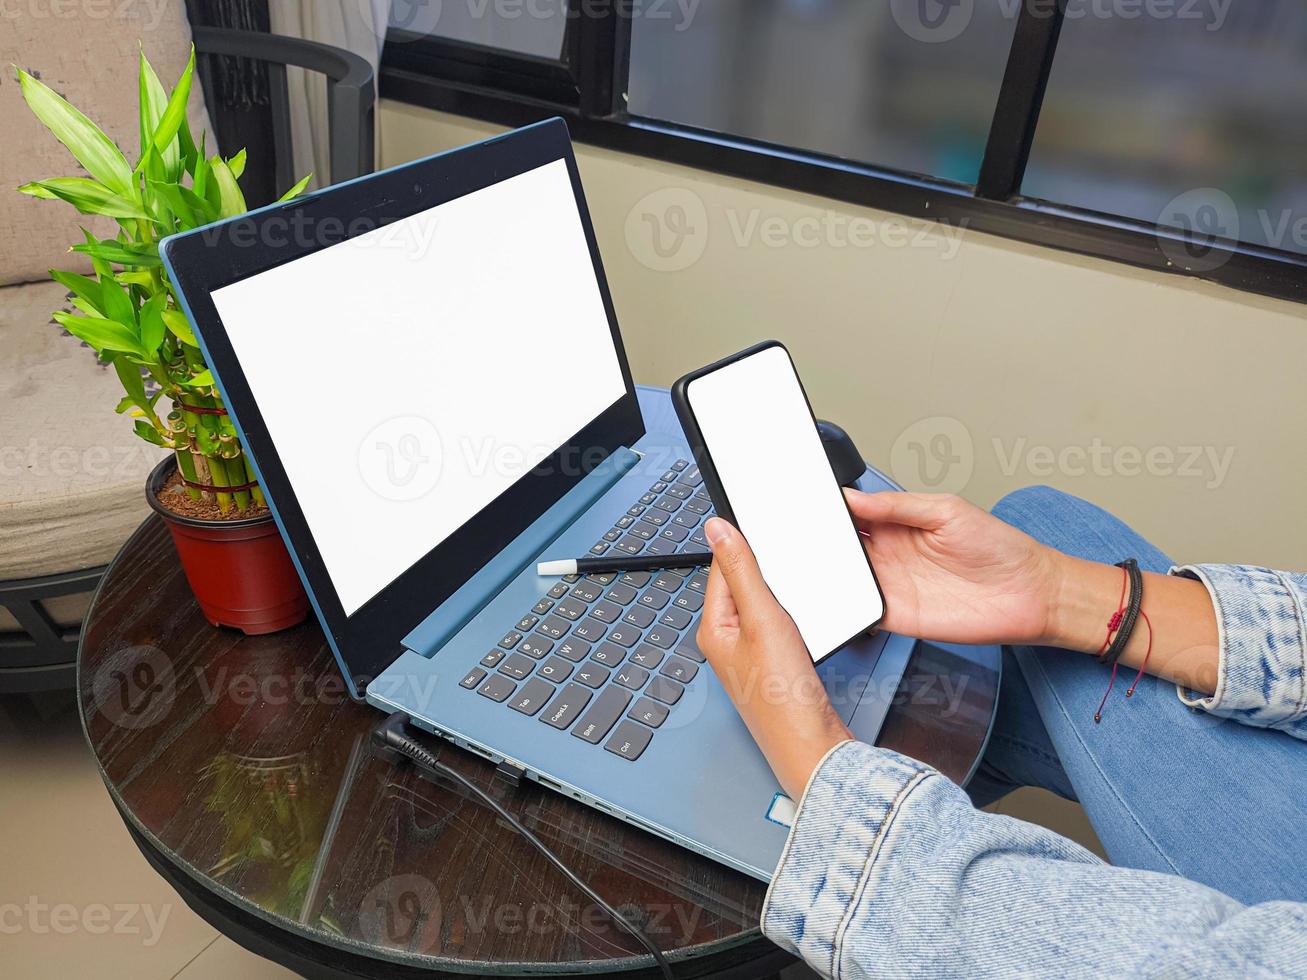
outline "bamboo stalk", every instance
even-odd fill
[[[242,462],[246,477],[246,482],[251,482],[256,484],[251,490],[251,494],[254,501],[257,505],[266,506],[266,501],[262,489],[257,483],[258,477],[254,469],[247,453],[242,453]]]

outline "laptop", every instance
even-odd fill
[[[566,125],[556,119],[168,239],[159,249],[352,695],[558,792],[761,880],[771,879],[794,811],[695,643],[707,572],[677,565],[678,554],[707,550],[702,528],[713,507],[670,406],[633,382]],[[836,708],[860,738],[874,742],[914,644],[909,638],[881,634],[859,638],[819,668]],[[668,559],[662,573],[546,579],[536,575],[539,560],[648,553]],[[889,483],[869,471],[863,489],[889,489]],[[786,480],[786,460],[776,459],[775,480]]]

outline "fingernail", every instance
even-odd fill
[[[731,532],[731,527],[726,521],[720,518],[714,517],[705,525],[705,535],[710,545],[716,545],[727,541]]]

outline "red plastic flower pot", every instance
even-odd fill
[[[172,513],[158,499],[177,463],[171,456],[154,468],[147,481],[146,496],[151,507],[164,519],[168,526],[192,591],[210,624],[236,628],[251,636],[274,633],[302,623],[309,613],[309,601],[277,527],[271,515],[225,521],[205,521]]]

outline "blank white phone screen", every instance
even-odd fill
[[[690,382],[687,398],[731,511],[754,551],[767,585],[795,622],[815,662],[821,660],[883,617],[883,605],[876,581],[833,472],[790,357],[782,347],[772,347]]]

